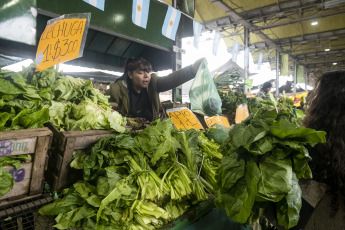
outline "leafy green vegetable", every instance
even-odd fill
[[[173,129],[172,120],[163,121],[159,120],[152,122],[150,126],[139,132],[131,132],[119,133],[103,138],[87,151],[75,151],[71,167],[82,170],[84,179],[77,182],[71,187],[62,191],[59,198],[54,202],[41,208],[39,212],[43,215],[54,215],[57,223],[55,227],[61,229],[71,228],[96,229],[157,229],[183,214],[186,210],[190,206],[214,196],[213,189],[216,169],[220,163],[222,156],[218,151],[219,145],[207,139],[203,133],[195,130],[179,131]]]
[[[290,115],[289,108],[281,109],[271,108],[259,109],[240,124],[235,124],[229,132],[228,138],[221,146],[220,151],[223,155],[222,162],[216,173],[218,196],[215,202],[218,207],[226,210],[228,216],[235,221],[242,223],[252,223],[261,216],[265,207],[273,207],[266,204],[277,203],[277,215],[278,223],[286,228],[291,228],[297,224],[299,217],[299,211],[301,207],[301,193],[298,184],[298,179],[303,178],[307,179],[312,177],[308,163],[311,159],[306,148],[307,145],[312,146],[319,143],[325,143],[325,132],[318,131],[298,126],[295,115]]]

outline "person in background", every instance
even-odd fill
[[[269,96],[268,92],[269,93],[272,87],[272,83],[270,82],[265,82],[262,87],[256,95],[257,98],[261,98],[265,100],[270,100]]]
[[[165,77],[158,77],[156,73],[152,73],[152,66],[148,61],[141,57],[133,57],[126,60],[124,74],[118,79],[114,83],[110,84],[110,88],[106,91],[105,95],[110,95],[109,103],[114,106],[127,117],[143,117],[150,121],[167,117],[160,102],[159,93],[172,89],[194,78],[202,61],[206,59],[203,58],[198,60],[193,64],[172,73]]]
[[[313,176],[313,180],[300,180],[303,200],[302,208],[300,213],[301,217],[297,229],[312,230],[320,230],[329,229],[336,230],[345,229],[345,69],[340,71],[326,72],[318,80],[312,93],[308,95],[306,116],[303,122],[305,127],[327,132],[326,143],[317,145],[308,150],[312,159],[309,163]]]

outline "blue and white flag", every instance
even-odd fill
[[[219,43],[222,36],[219,32],[215,32],[215,34],[213,42],[213,55],[216,56],[217,54]]]
[[[263,54],[261,53],[259,54],[258,65],[258,69],[259,71],[263,60]]]
[[[234,40],[232,55],[232,61],[236,63],[237,61],[237,57],[239,50],[239,43],[235,41]]]
[[[249,47],[245,47],[244,54],[244,67],[247,68],[249,64]]]
[[[148,15],[149,11],[150,0],[133,0],[132,13],[132,22],[138,26],[139,26],[146,29],[148,19]]]
[[[171,39],[171,40],[175,40],[176,34],[181,16],[181,12],[170,6],[168,6],[168,10],[167,11],[162,29],[162,34],[167,37]]]
[[[93,6],[103,11],[104,11],[105,0],[82,0],[87,3],[88,3]]]
[[[193,20],[193,25],[194,39],[194,43],[193,43],[195,48],[198,48],[198,45],[200,36],[202,29],[202,24],[198,22],[195,20]]]

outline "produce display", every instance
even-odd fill
[[[76,151],[70,166],[83,171],[83,180],[77,182],[73,186],[62,191],[60,198],[40,209],[39,213],[43,215],[57,215],[55,228],[66,229],[72,227],[87,229],[156,229],[179,217],[189,207],[199,202],[215,196],[213,188],[216,170],[221,162],[222,155],[217,151],[219,145],[209,140],[203,132],[192,129],[187,131],[178,131],[173,128],[172,121],[170,119],[163,121],[153,121],[150,126],[139,132],[127,132],[120,134],[116,134],[103,138],[87,152],[81,151]]]
[[[236,111],[237,107],[243,104],[247,104],[249,112],[250,113],[255,112],[258,108],[262,107],[262,105],[257,98],[248,98],[245,96],[247,95],[242,92],[238,92],[230,90],[231,91],[223,92],[219,92],[222,102],[222,109],[224,114],[226,114],[229,120],[230,124],[234,124],[235,123],[235,119]]]
[[[215,200],[216,206],[226,210],[228,216],[234,221],[245,224],[250,224],[257,220],[268,206],[273,203],[276,207],[276,216],[278,224],[288,229],[296,225],[299,219],[299,212],[302,204],[301,195],[301,191],[298,182],[301,177],[306,179],[313,178],[308,163],[311,159],[306,147],[315,145],[319,143],[325,143],[325,132],[317,131],[312,129],[301,127],[297,124],[298,120],[296,115],[293,111],[269,106],[270,109],[266,109],[260,108],[240,124],[235,124],[230,130],[228,139],[224,141],[220,150],[223,155],[221,164],[217,171],[216,178],[217,184],[218,196]]]
[[[0,70],[0,131],[9,130],[26,129],[42,127],[43,124],[49,121],[58,129],[62,131],[96,129],[113,129],[122,133],[125,129],[126,119],[116,112],[111,110],[111,107],[108,102],[108,97],[100,93],[98,89],[94,89],[91,81],[65,76],[51,67],[40,72],[35,72],[35,65],[34,64],[17,73],[4,70]]]

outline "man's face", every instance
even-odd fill
[[[135,70],[132,72],[128,72],[128,75],[129,77],[132,81],[133,88],[138,92],[139,92],[143,89],[146,89],[148,86],[150,82],[151,78],[151,74],[143,70]]]
[[[267,87],[267,92],[270,92],[271,88],[272,87],[268,88]]]

